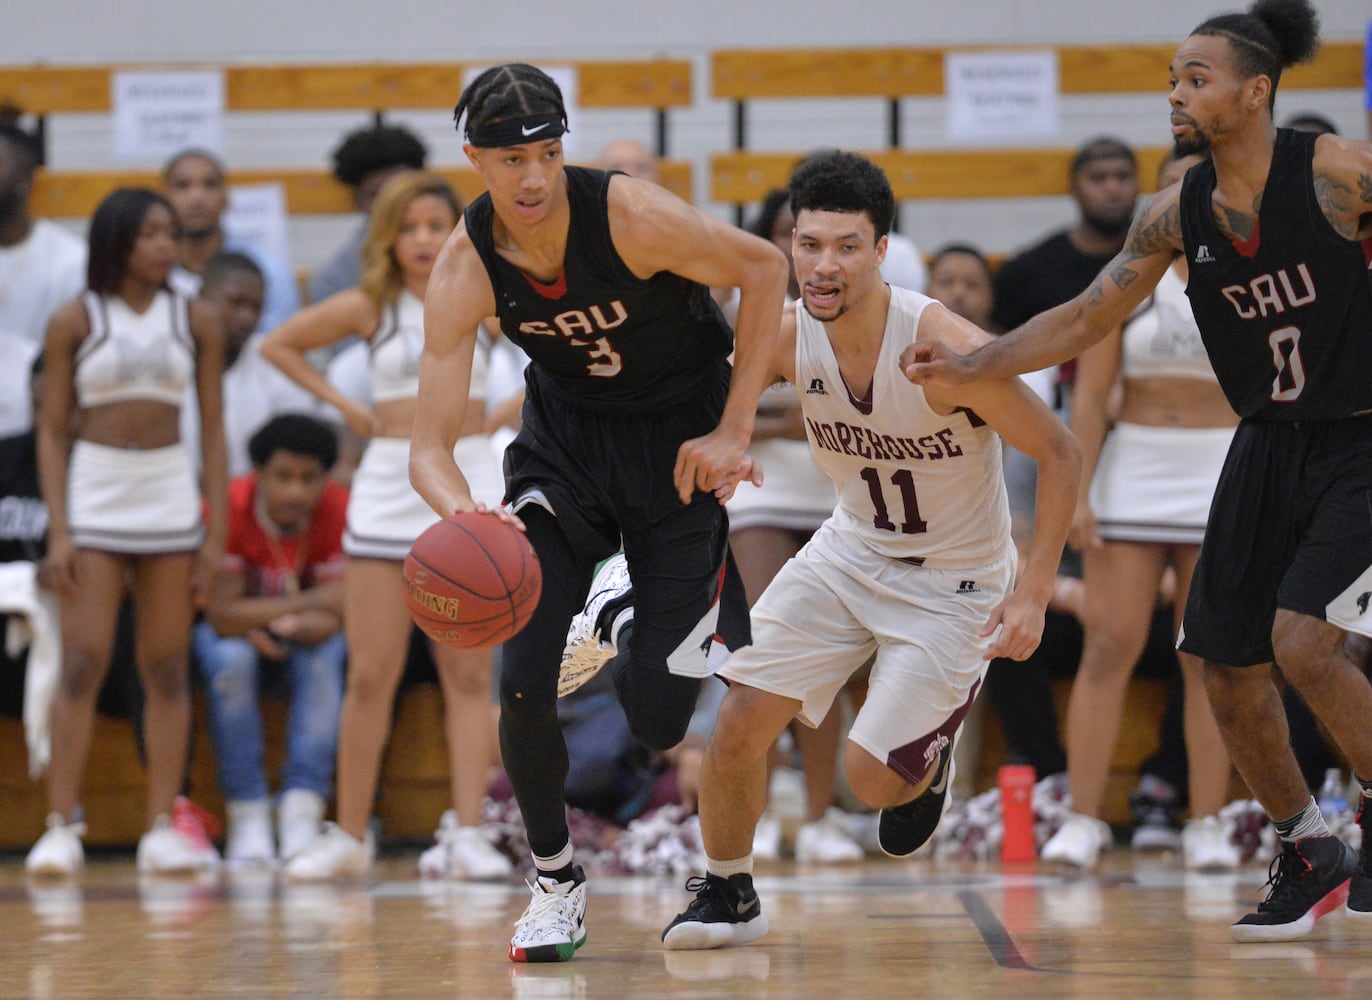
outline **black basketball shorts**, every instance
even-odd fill
[[[1372,414],[1338,420],[1305,422],[1243,421],[1237,429],[1217,486],[1184,617],[1180,650],[1229,666],[1249,666],[1273,661],[1272,631],[1277,608],[1327,620],[1347,629],[1365,606],[1372,590]]]

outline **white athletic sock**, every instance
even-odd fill
[[[1304,810],[1286,820],[1273,823],[1282,841],[1294,843],[1309,837],[1324,837],[1332,835],[1315,800],[1312,795]]]
[[[570,866],[573,858],[573,848],[570,840],[559,853],[548,857],[542,857],[535,854],[532,855],[536,867],[542,874],[557,872]]]
[[[738,874],[751,874],[753,870],[753,857],[751,852],[741,857],[733,860],[721,861],[707,857],[707,873],[725,879]]]

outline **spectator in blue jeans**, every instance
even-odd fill
[[[312,417],[287,413],[268,422],[248,442],[253,471],[230,482],[226,555],[201,622],[194,632],[194,649],[206,687],[210,733],[217,759],[218,779],[227,802],[228,829],[224,860],[239,865],[272,864],[278,856],[271,820],[272,811],[263,759],[263,725],[258,693],[288,690],[291,703],[278,811],[279,857],[287,858],[316,837],[333,784],[346,655],[342,624],[342,536],[348,493],[327,475],[338,454],[334,430]]]

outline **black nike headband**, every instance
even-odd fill
[[[503,119],[465,130],[467,141],[478,148],[503,148],[558,138],[567,132],[565,117],[559,111]]]

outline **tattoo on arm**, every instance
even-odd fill
[[[1152,219],[1148,217],[1151,202],[1145,204],[1129,236],[1121,256],[1124,261],[1142,258],[1164,251],[1175,252],[1183,248],[1180,221],[1180,204],[1175,201]]]
[[[1358,183],[1363,204],[1372,205],[1372,175],[1365,173],[1359,175]]]
[[[1329,174],[1317,172],[1314,178],[1314,192],[1322,213],[1337,233],[1347,239],[1353,239],[1358,231],[1360,211],[1358,205],[1359,198],[1364,203],[1372,203],[1366,195],[1372,192],[1372,180],[1365,175],[1360,176],[1359,183],[1362,194],[1355,194],[1352,186]]]

